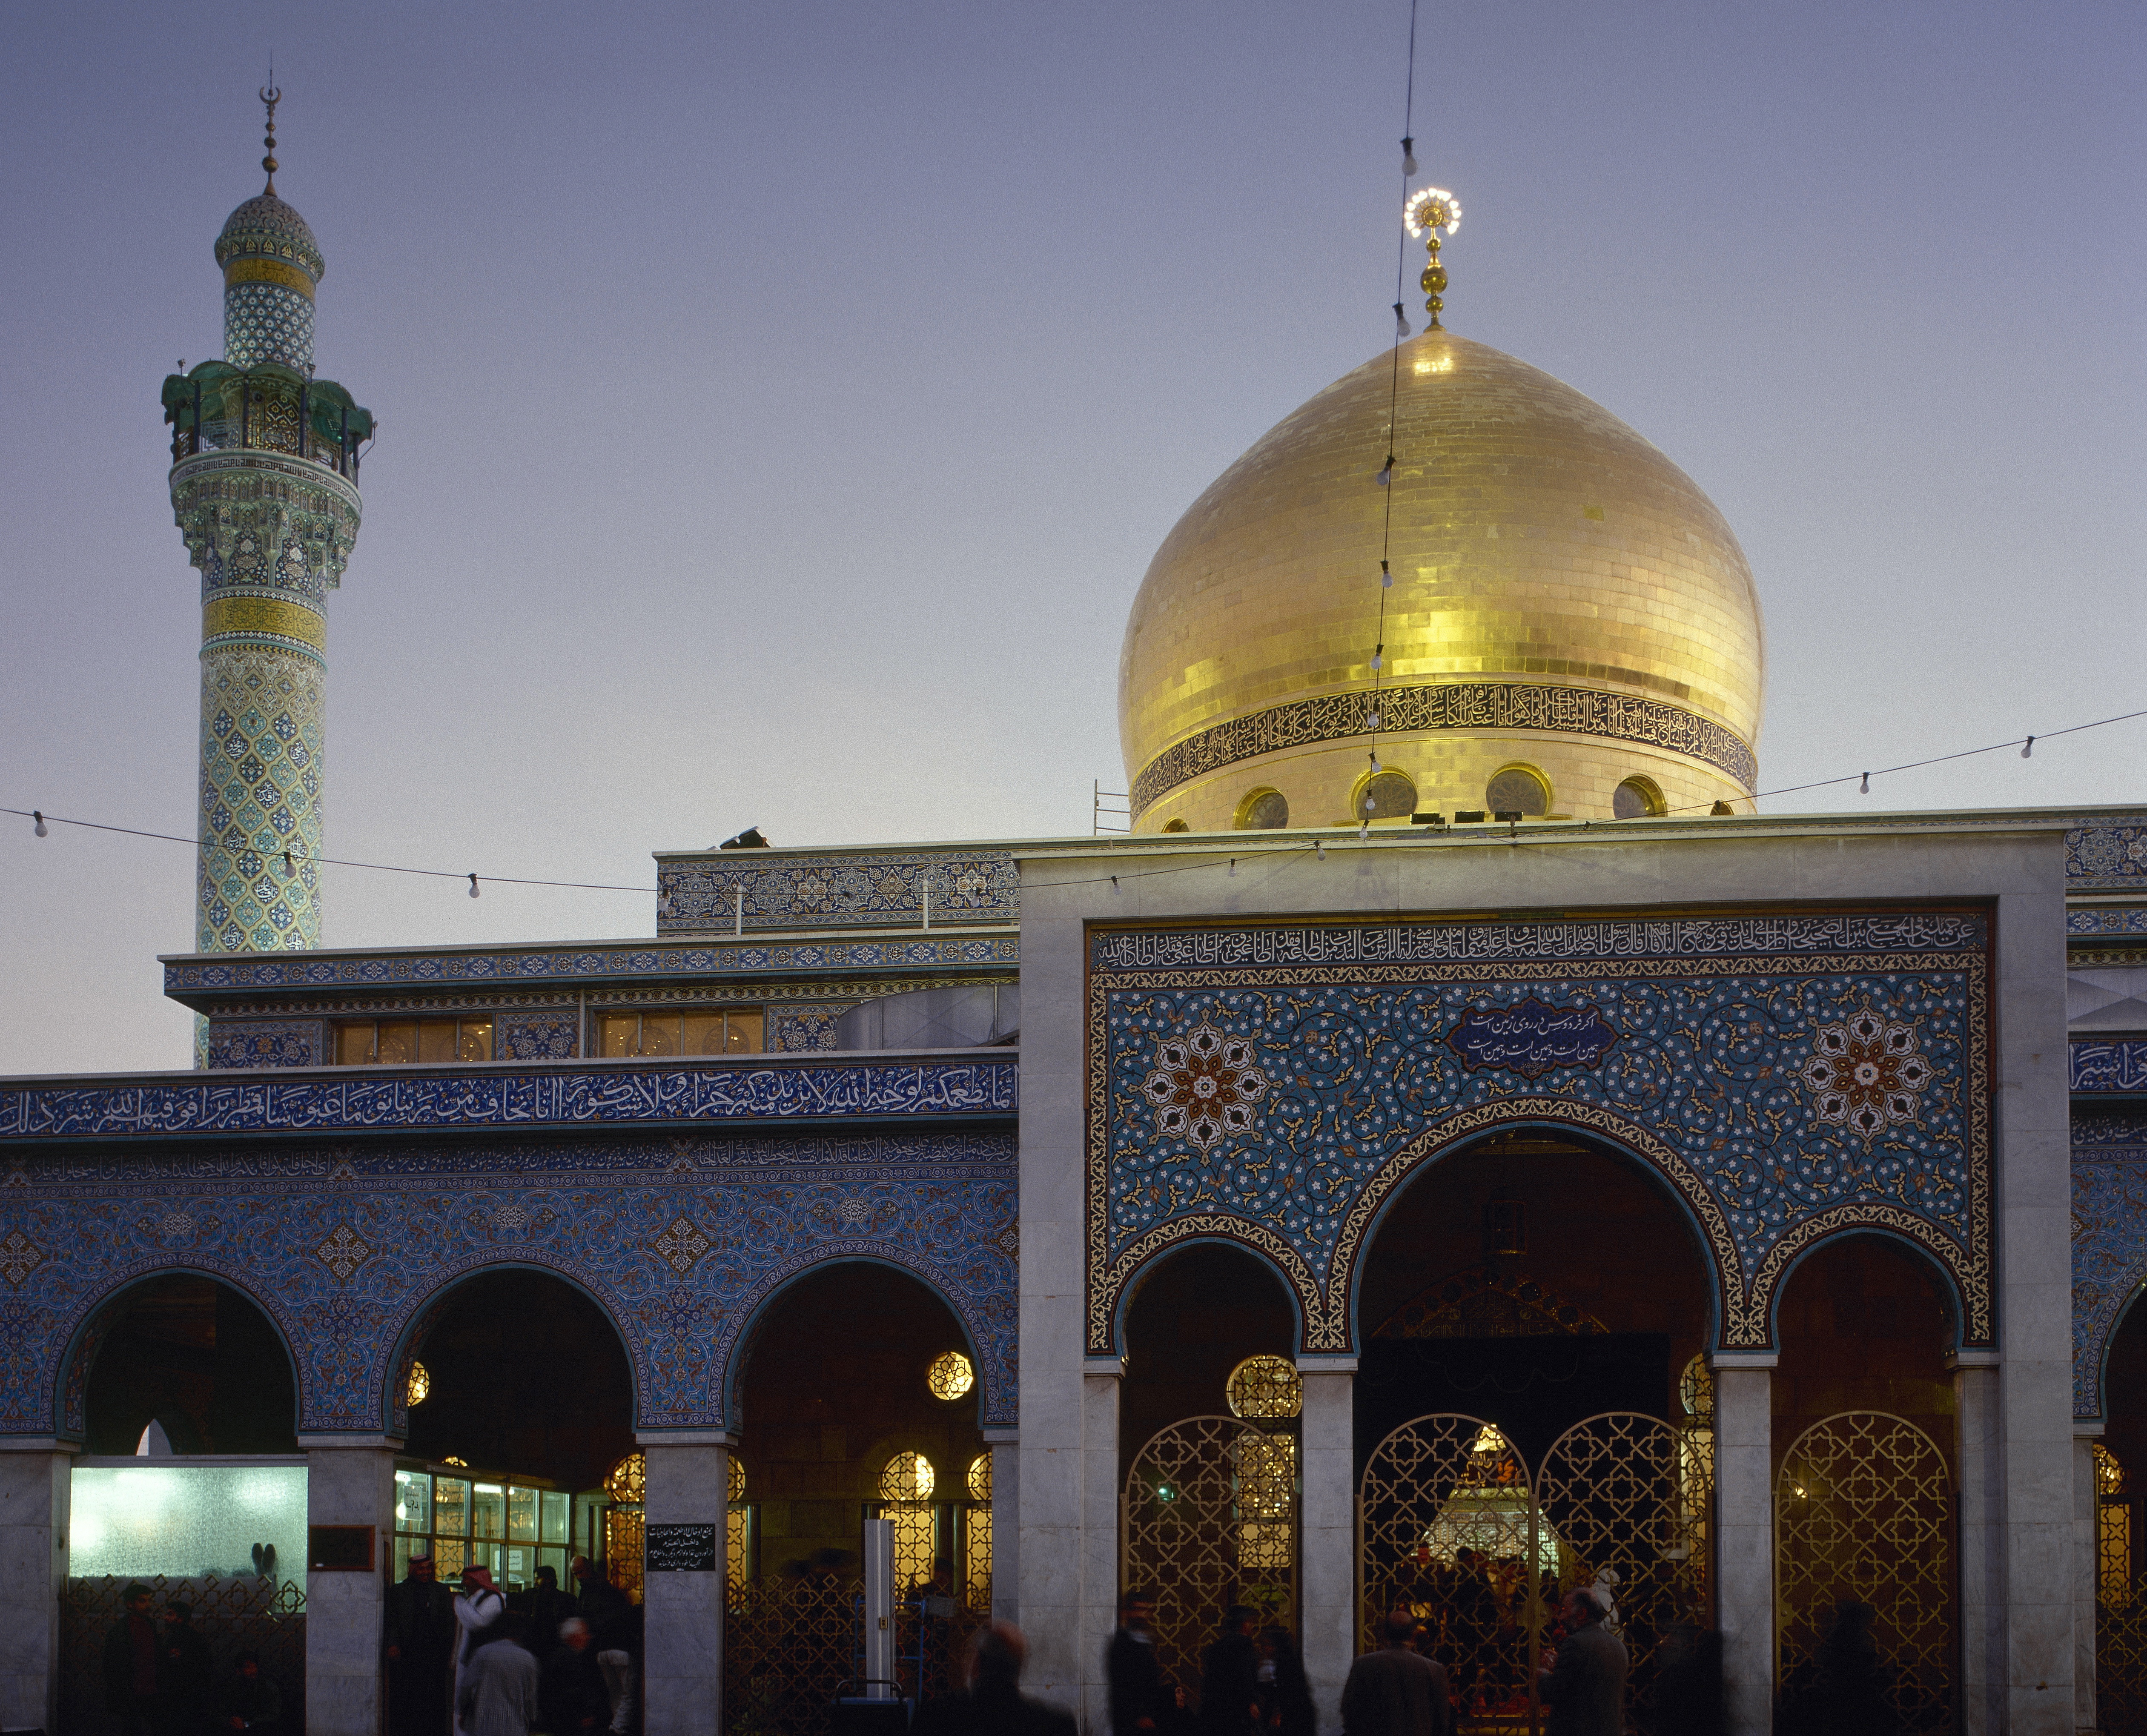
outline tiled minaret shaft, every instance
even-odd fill
[[[319,944],[324,777],[327,593],[338,587],[359,527],[358,450],[373,432],[372,418],[338,384],[313,378],[314,299],[324,263],[306,222],[275,193],[273,93],[263,93],[271,106],[268,188],[233,211],[214,247],[224,280],[224,356],[165,379],[163,400],[173,433],[172,502],[192,564],[200,571],[203,613],[196,947],[201,952],[310,948]]]

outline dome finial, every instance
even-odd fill
[[[1439,259],[1439,229],[1444,228],[1449,238],[1458,228],[1463,211],[1453,194],[1443,189],[1426,187],[1409,198],[1404,208],[1404,223],[1409,236],[1424,238],[1429,260],[1420,276],[1420,287],[1428,293],[1425,305],[1430,316],[1428,328],[1438,328],[1444,304],[1442,293],[1448,282],[1447,273]]]
[[[273,176],[278,164],[275,156],[275,110],[283,95],[273,82],[273,56],[270,65],[269,83],[261,88],[258,94],[267,110],[266,135],[264,141],[267,153],[263,159],[263,167],[268,175],[266,193],[272,196],[275,192]]]

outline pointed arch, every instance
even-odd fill
[[[1111,1307],[1102,1328],[1106,1350],[1090,1354],[1124,1355],[1126,1319],[1137,1293],[1160,1265],[1183,1251],[1198,1245],[1224,1245],[1249,1254],[1276,1279],[1291,1309],[1294,1341],[1300,1354],[1310,1348],[1307,1331],[1318,1306],[1319,1291],[1310,1268],[1282,1240],[1259,1226],[1229,1214],[1214,1213],[1172,1221],[1137,1240],[1112,1268]]]
[[[256,1289],[238,1271],[220,1261],[198,1258],[136,1266],[112,1278],[78,1310],[68,1328],[64,1349],[53,1370],[49,1407],[56,1437],[77,1443],[85,1436],[88,1379],[98,1354],[136,1290],[165,1278],[190,1277],[208,1281],[235,1293],[253,1306],[271,1326],[291,1374],[293,1403],[291,1429],[297,1434],[307,1409],[308,1373],[293,1349],[303,1338],[302,1328],[269,1293]]]
[[[1627,1159],[1672,1205],[1694,1238],[1706,1268],[1709,1341],[1740,1345],[1753,1328],[1742,1264],[1726,1214],[1701,1177],[1674,1148],[1641,1127],[1594,1103],[1546,1098],[1519,1098],[1450,1114],[1394,1155],[1367,1183],[1345,1218],[1331,1269],[1337,1275],[1329,1289],[1329,1334],[1354,1353],[1365,1334],[1359,1318],[1366,1256],[1387,1216],[1406,1189],[1439,1161],[1476,1145],[1493,1133],[1533,1130],[1580,1134]],[[1758,1330],[1765,1333],[1766,1314],[1761,1311]]]
[[[596,1308],[614,1333],[633,1378],[634,1423],[639,1428],[648,1380],[639,1341],[623,1326],[619,1311],[605,1291],[601,1277],[573,1263],[526,1254],[514,1258],[477,1258],[453,1269],[405,1312],[392,1340],[388,1355],[373,1369],[374,1394],[384,1432],[398,1440],[408,1437],[408,1415],[404,1399],[411,1364],[432,1331],[469,1281],[502,1272],[526,1271],[558,1279],[582,1294]]]
[[[978,1383],[978,1414],[983,1428],[1012,1426],[1015,1421],[1013,1323],[994,1323],[959,1284],[936,1264],[883,1241],[859,1238],[823,1243],[774,1268],[747,1304],[728,1313],[719,1328],[711,1359],[717,1373],[723,1427],[735,1432],[742,1423],[740,1396],[745,1366],[776,1303],[802,1280],[824,1267],[850,1263],[877,1265],[903,1273],[922,1283],[953,1315],[962,1332]]]

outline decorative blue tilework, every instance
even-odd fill
[[[2116,822],[2100,821],[2072,828],[2066,833],[2066,872],[2068,892],[2104,890],[2130,891],[2147,890],[2147,815]]]
[[[2119,1038],[2074,1038],[2069,1043],[2069,1083],[2072,1092],[2147,1094],[2147,1039]]]
[[[2083,1113],[2076,1108],[2071,1124],[2072,1284],[2073,1378],[2074,1415],[2084,1418],[2103,1414],[2102,1377],[2109,1342],[2129,1304],[2147,1283],[2147,1113],[2100,1111]]]
[[[766,1011],[767,1047],[772,1053],[830,1053],[838,1048],[838,1025],[846,1007],[838,1004],[822,1006],[770,1006]]]
[[[2069,908],[2066,913],[2066,931],[2069,936],[2147,936],[2147,907],[2114,905]]]
[[[657,978],[713,977],[802,972],[898,971],[1018,965],[1018,939],[1013,936],[927,937],[896,940],[720,944],[656,942],[641,947],[357,955],[310,953],[300,957],[241,954],[166,960],[165,993],[190,1004],[198,997],[206,1009],[216,995],[262,989],[497,984],[539,982],[557,985]]]
[[[952,846],[943,849],[801,853],[750,849],[658,858],[658,933],[729,931],[740,918],[748,932],[836,926],[922,927],[928,889],[932,926],[1013,923],[1018,920],[1018,873],[1008,850]]]
[[[206,1066],[212,1069],[318,1067],[323,1063],[323,1025],[319,1019],[209,1021]]]
[[[586,1288],[618,1327],[635,1373],[638,1428],[735,1427],[736,1353],[744,1328],[791,1278],[828,1259],[869,1258],[913,1273],[943,1297],[968,1332],[981,1378],[983,1423],[1005,1427],[1016,1420],[1015,1138],[1000,1132],[469,1147],[458,1149],[294,1150],[267,1166],[249,1153],[93,1158],[58,1152],[25,1153],[0,1193],[0,1433],[81,1434],[88,1367],[129,1285],[156,1273],[187,1269],[216,1276],[254,1298],[287,1339],[298,1371],[300,1430],[376,1433],[403,1426],[388,1398],[422,1343],[421,1327],[463,1278],[508,1264],[555,1272]]]
[[[292,1081],[114,1077],[93,1083],[0,1083],[0,1141],[191,1137],[247,1133],[405,1132],[428,1129],[747,1121],[805,1118],[898,1118],[931,1115],[1011,1116],[1017,1106],[1017,1062],[1010,1058],[970,1062],[818,1063],[787,1058],[758,1057],[691,1062],[613,1062],[539,1073],[428,1071],[415,1073],[373,1068]]]
[[[1794,1256],[1835,1230],[1880,1225],[1924,1244],[1959,1283],[1968,1343],[1992,1341],[1987,921],[1979,910],[1845,914],[1091,929],[1088,1019],[1089,1350],[1114,1351],[1119,1301],[1144,1262],[1190,1236],[1225,1236],[1260,1250],[1297,1291],[1308,1351],[1353,1348],[1352,1273],[1377,1212],[1412,1171],[1444,1151],[1504,1124],[1555,1123],[1616,1141],[1659,1170],[1701,1225],[1717,1270],[1725,1345],[1765,1347],[1776,1284]]]
[[[578,1016],[572,1011],[502,1013],[494,1018],[494,1058],[502,1061],[568,1060],[578,1055]]]

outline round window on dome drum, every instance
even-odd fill
[[[1516,765],[1503,768],[1487,783],[1485,797],[1486,807],[1493,814],[1517,812],[1525,817],[1543,817],[1550,811],[1550,790],[1546,778],[1532,767]]]
[[[1236,829],[1278,829],[1286,828],[1289,823],[1289,803],[1282,793],[1270,788],[1262,787],[1249,792],[1239,803],[1236,819]]]
[[[1620,820],[1635,818],[1661,816],[1667,812],[1667,805],[1659,788],[1651,779],[1634,775],[1626,778],[1617,786],[1613,797],[1614,817]]]
[[[1409,818],[1414,811],[1418,793],[1412,779],[1401,772],[1387,768],[1371,776],[1361,783],[1355,796],[1354,818],[1359,821]]]

